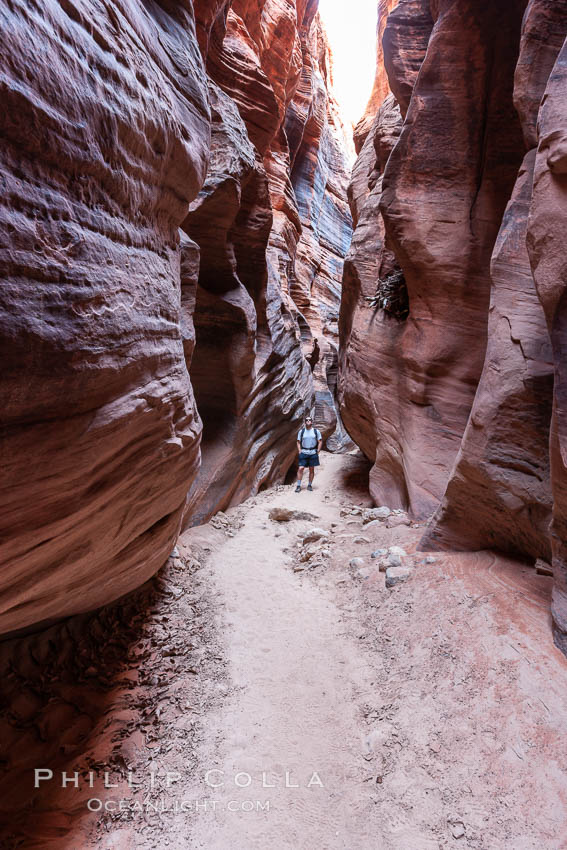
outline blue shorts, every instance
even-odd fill
[[[299,455],[299,467],[315,467],[320,465],[319,457],[318,454],[314,454],[310,455],[300,452]]]

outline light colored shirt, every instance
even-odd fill
[[[301,429],[298,433],[297,439],[301,446],[301,452],[307,455],[312,455],[317,453],[317,447],[318,443],[321,438],[321,435],[318,429],[313,427],[309,429],[307,428]],[[301,435],[303,429],[303,439]]]

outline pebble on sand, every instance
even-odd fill
[[[385,520],[390,516],[392,512],[390,508],[386,506],[382,506],[375,508],[365,509],[362,514],[363,520],[364,523],[368,523],[374,520]]]
[[[305,544],[329,537],[329,532],[321,528],[314,527],[308,531],[303,535],[303,543]]]
[[[387,588],[391,588],[398,584],[407,580],[411,574],[411,570],[406,567],[388,567],[386,570],[386,578],[385,583]]]
[[[359,557],[355,557],[350,560],[349,565],[349,566],[353,568],[358,568],[363,567],[365,563],[363,559]]]

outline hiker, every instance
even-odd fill
[[[300,492],[303,473],[305,467],[309,467],[309,481],[307,489],[311,492],[313,489],[312,484],[315,472],[315,467],[320,465],[319,456],[319,452],[322,446],[322,437],[321,433],[318,429],[313,427],[313,421],[311,415],[305,418],[305,423],[298,433],[297,442],[299,457],[299,463],[298,474],[295,492]]]

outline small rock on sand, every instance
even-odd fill
[[[411,570],[404,567],[388,567],[386,570],[386,578],[385,583],[387,588],[391,588],[398,584],[407,580],[411,574]]]
[[[345,507],[340,510],[340,517],[353,516],[358,516],[362,513],[362,509],[356,505],[351,507]]]
[[[385,506],[381,506],[375,508],[365,509],[362,514],[364,523],[368,523],[375,520],[384,520],[388,518],[392,512],[389,507]]]
[[[402,564],[402,558],[407,556],[406,551],[400,547],[396,546],[393,546],[388,548],[388,555],[387,559],[390,566],[395,567],[400,567]]]
[[[304,563],[311,559],[315,554],[319,552],[319,548],[315,545],[311,545],[306,547],[300,554],[300,562]]]
[[[404,514],[399,515],[393,515],[389,516],[386,522],[386,527],[390,529],[402,526],[410,526],[411,522],[410,518]]]
[[[308,531],[303,535],[303,543],[305,544],[313,542],[324,538],[325,539],[329,537],[329,532],[321,528],[314,527]]]
[[[357,557],[350,559],[349,565],[350,567],[355,568],[359,568],[364,567],[365,561],[361,558]]]
[[[369,539],[363,536],[358,536],[354,538],[353,543],[356,544],[367,544],[370,542]]]
[[[463,822],[459,819],[453,818],[449,818],[448,820],[453,838],[458,839],[463,837],[466,833],[465,827]]]
[[[281,507],[274,507],[269,512],[269,518],[274,521],[279,522],[288,522],[294,520],[310,520],[312,521],[318,518],[317,516],[304,511],[292,510]]]

